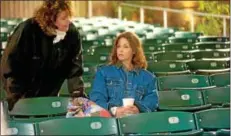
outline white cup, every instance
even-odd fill
[[[130,106],[134,105],[134,98],[123,98],[123,106]]]

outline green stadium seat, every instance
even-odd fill
[[[200,36],[199,38],[198,36],[199,42],[225,42],[229,41],[229,38],[228,37],[214,36]]]
[[[129,116],[126,116],[118,119],[118,123],[120,128],[120,134],[123,135],[140,135],[145,136],[143,135],[162,136],[166,135],[173,136],[198,136],[202,135],[202,131],[201,130],[197,130],[196,125],[194,118],[193,113],[186,112],[168,111],[164,111],[166,112],[162,112],[142,113],[138,114]]]
[[[8,121],[8,125],[7,132],[8,135],[24,135],[22,136],[31,135],[36,135],[36,132],[34,123],[16,122],[18,121]]]
[[[168,39],[170,44],[171,43],[193,43],[197,42],[197,38],[195,37],[189,37],[191,38],[185,37],[169,37]]]
[[[92,46],[88,49],[87,53],[91,55],[99,54],[104,53],[110,53],[112,51],[112,47],[114,46]]]
[[[162,61],[158,62],[150,61],[148,63],[148,68],[146,69],[153,73],[157,76],[172,75],[185,74],[189,74],[190,72],[187,68],[186,64],[183,62],[172,62]]]
[[[230,52],[228,51],[197,51],[199,52],[194,52],[193,54],[193,58],[197,59],[198,60],[229,60],[230,58]]]
[[[221,129],[216,132],[216,136],[230,136],[230,129]]]
[[[37,97],[35,98],[29,98],[19,99],[19,100],[15,105],[11,111],[10,110],[9,115],[13,118],[32,118],[32,117],[36,118],[43,117],[62,116],[66,114],[67,110],[67,106],[70,99],[67,97]]]
[[[115,118],[95,117],[86,117],[82,118],[68,118],[49,120],[37,123],[36,128],[38,135],[54,135],[52,136],[59,135],[82,135],[80,136],[87,135],[95,135],[99,136],[114,135],[118,135],[118,133],[117,122]]]
[[[199,32],[195,32],[183,31],[177,31],[173,34],[175,34],[175,37],[179,37],[192,38],[197,38],[202,35],[203,35],[203,34]]]
[[[168,40],[165,38],[153,38],[151,39],[147,39],[143,42],[143,46],[148,45],[153,45],[153,46],[157,45],[157,46],[162,44],[166,42]]]
[[[154,60],[153,53],[151,52],[144,52],[145,56],[147,61],[153,61]]]
[[[167,61],[182,62],[187,62],[192,61],[194,60],[191,53],[187,52],[162,52],[164,53],[160,53],[154,54],[154,60],[159,61]]]
[[[213,107],[222,107],[222,106],[224,107],[230,105],[230,87],[214,87],[216,88],[212,88],[204,90],[203,91],[203,95],[205,104],[212,104]]]
[[[230,108],[214,108],[212,109],[205,110],[203,111],[195,112],[195,116],[197,121],[198,127],[199,129],[203,129],[204,133],[204,135],[207,135],[212,132],[211,131],[216,133],[219,132],[220,134],[223,129],[227,129],[230,133]]]
[[[85,63],[83,64],[83,68],[84,72],[83,75],[94,75],[97,69],[97,65],[94,63]],[[87,62],[87,61],[86,60],[86,62]]]
[[[202,93],[200,91],[192,90],[188,89],[188,90],[181,89],[183,90],[162,91],[160,91],[158,92],[159,96],[159,110],[163,110],[184,111],[196,111],[209,108],[211,107],[211,104],[204,104]]]
[[[220,61],[204,60],[197,60],[195,61],[187,62],[188,68],[193,72],[201,74],[208,74],[217,73],[226,72],[230,70],[230,68],[229,61]]]
[[[196,48],[200,50],[207,50],[212,51],[216,50],[220,51],[219,50],[223,51],[223,50],[227,51],[228,50],[229,52],[230,48],[230,44],[223,42],[197,42],[199,43],[195,43]]]
[[[107,63],[109,61],[110,55],[109,56],[108,52],[104,53],[100,53],[97,51],[98,52],[93,55],[91,54],[84,54],[83,57],[83,63],[86,64],[96,64],[94,65],[102,63]]]
[[[213,85],[219,87],[230,85],[230,72],[226,72],[224,73],[219,73],[210,75],[209,77],[211,85]]]
[[[93,29],[94,30],[84,31],[82,33],[83,40],[82,38],[83,41],[88,40],[86,41],[91,40],[96,40],[98,36],[98,31]]]
[[[195,52],[197,50],[195,45],[194,44],[184,43],[166,43],[161,45],[164,47],[165,51],[174,51],[189,52]]]
[[[159,90],[165,90],[182,89],[199,89],[208,88],[212,87],[209,82],[209,77],[205,75],[172,75],[170,76],[164,76],[158,77],[158,84]]]
[[[83,51],[84,53],[87,52],[88,49],[92,46],[100,46],[105,45],[105,42],[102,40],[90,40],[86,41],[87,40],[83,41],[82,42]]]
[[[164,47],[162,46],[146,45],[143,45],[143,48],[144,52],[153,52],[151,53],[160,52],[164,52]]]

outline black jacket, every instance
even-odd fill
[[[44,33],[41,29],[36,21],[32,18],[31,18],[21,23],[15,30],[8,40],[7,46],[2,58],[1,73],[5,89],[8,95],[11,94],[16,94],[25,97],[56,96],[64,80],[68,78],[68,87],[70,92],[76,91],[80,91],[79,96],[83,95],[83,82],[81,77],[83,73],[82,62],[82,47],[81,42],[80,35],[75,26],[71,23],[64,39],[53,45],[53,41],[56,36],[49,36]]]

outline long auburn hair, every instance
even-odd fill
[[[71,15],[72,17],[71,3],[70,1],[62,0],[45,0],[41,6],[35,11],[34,16],[36,23],[37,21],[39,25],[42,30],[48,35],[53,35],[55,34],[55,30],[56,28],[55,23],[58,13],[60,13],[62,11],[67,11],[70,17]]]
[[[114,65],[118,63],[119,61],[117,55],[117,47],[118,43],[121,38],[124,38],[128,40],[129,44],[132,49],[134,53],[133,55],[132,62],[131,62],[135,68],[141,68],[146,69],[147,67],[147,63],[146,58],[144,54],[143,49],[141,42],[136,34],[132,32],[123,32],[115,39],[114,46],[113,46],[110,58],[110,60],[109,64]]]

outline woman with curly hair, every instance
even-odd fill
[[[33,17],[26,20],[18,25],[8,40],[7,47],[3,55],[1,63],[1,74],[6,92],[7,92],[7,99],[10,111],[19,98],[25,98],[34,97],[53,96],[57,96],[60,88],[65,79],[68,79],[68,88],[70,93],[75,97],[83,96],[83,82],[81,77],[83,72],[82,63],[82,48],[80,35],[73,23],[70,22],[70,18],[72,13],[70,6],[70,1],[58,0],[46,0],[36,12]]]
[[[90,99],[100,106],[110,111],[116,117],[120,117],[124,116],[128,114],[136,114],[142,112],[150,112],[155,111],[158,106],[158,96],[156,82],[156,77],[151,73],[146,70],[147,66],[146,58],[145,58],[142,46],[140,41],[136,34],[131,32],[124,32],[117,37],[115,41],[114,46],[112,50],[110,63],[107,65],[99,67],[96,73],[91,93],[90,94]]]

